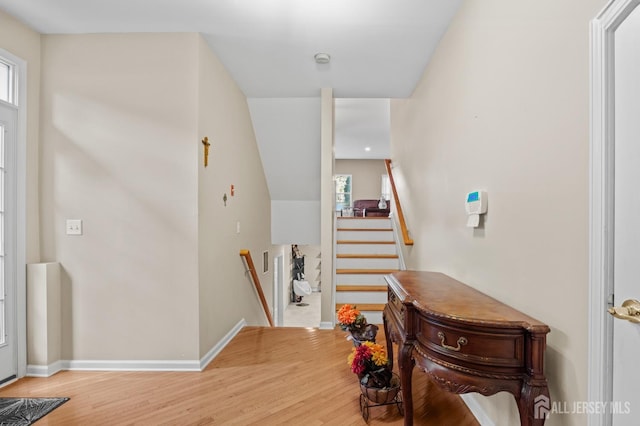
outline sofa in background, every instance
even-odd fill
[[[387,208],[383,209],[378,208],[379,199],[366,199],[364,200],[354,200],[353,206],[354,216],[367,217],[388,217],[390,213],[390,201],[386,199]]]

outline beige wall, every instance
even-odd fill
[[[42,243],[44,259],[61,261],[63,269],[63,360],[190,360],[202,358],[243,317],[250,324],[267,324],[238,252],[241,248],[251,249],[257,267],[262,268],[262,251],[270,249],[270,201],[245,98],[226,71],[198,34],[120,34],[106,35],[43,36],[43,46],[42,123]],[[68,218],[84,219],[84,236],[74,237],[64,235],[64,221]],[[269,264],[269,273],[260,275],[267,298],[271,302],[272,272]],[[208,136],[211,143],[208,168],[203,167],[202,137]],[[230,185],[235,184],[235,197],[230,197]],[[241,234],[236,234],[236,222],[241,223]],[[229,198],[225,207],[222,198],[225,192]]]
[[[368,199],[379,199],[381,194],[381,176],[386,174],[386,170],[384,160],[335,160],[335,174],[352,174],[352,192],[353,200]]]
[[[198,282],[197,209],[198,181],[196,163],[200,147],[197,129],[198,36],[194,34],[121,34],[107,35],[43,36],[41,127],[41,178],[42,254],[47,261],[58,261],[62,264],[63,359],[79,360],[192,360],[198,358]],[[67,236],[64,229],[65,219],[83,219],[84,236]]]
[[[552,399],[559,401],[581,401],[587,399],[587,304],[588,270],[589,41],[588,23],[605,4],[605,0],[589,0],[517,2],[502,0],[465,1],[410,99],[392,101],[392,154],[394,174],[415,246],[404,253],[408,268],[442,271],[546,323],[552,328],[548,338],[546,369]],[[474,230],[465,227],[464,195],[474,189],[487,189],[489,205],[483,228]],[[514,400],[505,394],[479,399],[497,425],[519,424]],[[548,425],[581,425],[587,421],[583,416],[556,415],[549,418]]]
[[[26,159],[27,163],[26,178],[26,263],[40,262],[40,253],[38,181],[39,170],[38,151],[40,80],[41,45],[40,34],[34,31],[4,12],[0,10],[0,48],[5,50],[19,57],[27,62],[27,134]]]
[[[244,317],[250,325],[269,325],[239,253],[240,249],[249,249],[256,267],[266,299],[271,307],[273,299],[273,258],[278,252],[271,246],[270,223],[270,197],[256,142],[245,96],[200,36],[198,36],[198,106],[198,140],[194,141],[199,153],[191,167],[198,170],[198,235],[200,283],[199,292],[200,326],[200,356],[202,356]],[[198,141],[207,136],[211,142],[208,167],[204,168],[202,144]],[[262,251],[270,251],[268,273],[262,273]],[[230,185],[235,187],[235,196],[231,196]],[[240,233],[236,232],[237,222],[240,222]],[[228,198],[225,206],[223,200],[225,192]]]

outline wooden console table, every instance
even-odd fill
[[[415,364],[431,376],[438,385],[447,391],[460,394],[474,391],[488,396],[501,391],[510,392],[516,400],[522,425],[544,425],[544,416],[534,412],[534,400],[539,397],[541,403],[547,407],[549,394],[543,367],[548,326],[472,288],[441,273],[409,271],[399,271],[385,277],[388,283],[388,301],[383,313],[384,326],[390,360],[393,364],[392,342],[398,343],[398,362],[405,410],[404,425],[413,425],[412,372]]]

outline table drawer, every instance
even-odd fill
[[[488,327],[480,331],[473,327],[467,328],[458,327],[444,323],[440,321],[420,316],[418,320],[418,327],[416,335],[419,344],[427,349],[453,358],[484,365],[511,367],[524,367],[524,334],[518,329],[514,329],[513,333],[505,332],[504,328],[493,331]]]
[[[406,308],[394,292],[390,288],[388,291],[388,305],[390,309],[403,325],[405,322],[406,312]]]

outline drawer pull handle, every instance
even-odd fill
[[[441,346],[446,349],[458,352],[459,350],[460,352],[461,346],[465,346],[468,342],[467,338],[462,336],[457,341],[457,347],[450,346],[446,344],[445,343],[445,335],[442,331],[438,332],[438,336],[441,340]]]

